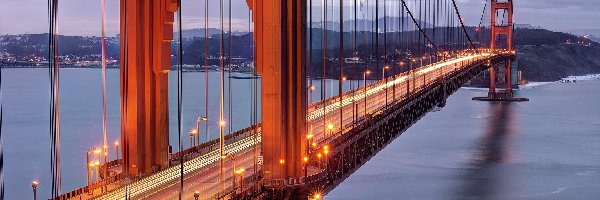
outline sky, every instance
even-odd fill
[[[534,26],[540,26],[552,30],[600,29],[600,0],[514,0],[515,8],[515,22],[519,24],[530,24]],[[0,34],[45,33],[48,28],[47,0],[0,0]],[[85,36],[100,35],[101,21],[100,0],[59,0],[59,33],[66,35],[81,35]],[[184,29],[204,27],[204,6],[205,0],[182,0],[183,8],[182,23]],[[485,0],[456,0],[462,15],[467,25],[474,25],[478,23]],[[232,22],[234,30],[248,30],[248,8],[245,0],[232,0]],[[114,37],[119,31],[119,0],[106,0],[107,6],[107,34]],[[219,27],[218,0],[209,0],[209,27]],[[321,5],[322,0],[313,0],[314,16],[320,20]],[[388,0],[390,7],[397,4],[399,0]],[[353,0],[345,0],[344,4],[348,7],[352,6]],[[406,0],[410,3],[416,0]],[[340,1],[334,0],[336,5]],[[374,0],[369,0],[372,5]],[[345,10],[350,12],[351,8]],[[349,12],[345,15],[350,16]]]

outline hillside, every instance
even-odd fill
[[[570,34],[539,29],[521,28],[515,30],[514,43],[519,55],[516,61],[525,78],[531,81],[554,81],[566,76],[593,73],[600,73],[600,45],[588,39]],[[21,60],[28,60],[34,58],[43,58],[47,56],[47,34],[25,34],[23,35],[8,35],[0,36],[0,55],[4,53]],[[204,63],[204,41],[208,38],[209,48],[209,65],[218,65],[219,43],[219,37],[194,37],[204,32],[203,28],[185,31],[183,64],[199,65]],[[80,60],[93,59],[98,59],[96,55],[100,54],[100,41],[99,37],[60,36],[60,55],[66,55],[75,57]],[[242,59],[238,63],[250,62],[252,55],[252,34],[233,33],[231,57]],[[322,74],[322,42],[321,29],[315,28],[312,44],[313,50],[312,74]],[[361,57],[367,57],[373,54],[371,42],[375,33],[369,32],[359,32],[357,36],[358,40],[358,49],[367,49],[358,52]],[[328,30],[328,57],[333,58],[338,58],[339,32]],[[108,42],[108,50],[109,58],[119,60],[119,37],[109,37]],[[348,56],[352,54],[352,33],[344,32],[345,54]],[[394,48],[400,41],[397,33],[388,33],[388,50]],[[336,77],[339,73],[337,67],[328,67],[327,71],[328,77]],[[429,35],[437,41],[443,41],[442,33],[438,32],[435,38],[432,31],[427,29]],[[473,38],[477,38],[474,27],[469,27],[468,31]],[[346,75],[353,77],[351,66],[346,66]],[[380,52],[383,52],[383,34],[380,34]],[[331,59],[329,66],[337,66],[335,59]],[[403,34],[408,36],[413,35],[415,31],[410,31]],[[211,28],[210,33],[215,33],[220,31]],[[175,46],[173,46],[173,54],[177,55]],[[226,42],[225,47],[230,47]],[[230,53],[226,48],[225,52]]]
[[[555,81],[571,75],[581,75],[595,73],[600,73],[600,44],[574,35],[563,33],[539,29],[517,29],[515,32],[515,43],[518,54],[516,62],[519,68],[523,73],[524,78],[530,81]]]

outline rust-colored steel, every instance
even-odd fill
[[[253,20],[255,24],[255,31],[257,71],[261,74],[262,122],[262,147],[264,176],[267,181],[271,180],[296,179],[303,175],[303,166],[302,159],[305,155],[306,144],[303,142],[305,137],[306,105],[306,84],[305,58],[306,0],[277,0],[259,1],[246,0],[253,13]]]
[[[497,49],[497,44],[498,36],[504,35],[506,40],[506,50],[513,51],[512,37],[513,37],[513,0],[498,1],[500,0],[492,0],[490,8],[491,8],[491,32],[490,49]],[[506,64],[506,68],[505,77],[503,77],[505,81],[505,94],[508,98],[512,97],[512,78],[511,69],[512,61],[508,60]],[[497,72],[493,65],[490,69],[490,75],[489,98],[496,98],[496,80]],[[502,16],[507,15],[506,24],[497,24],[497,15],[498,11],[503,12]]]
[[[121,68],[120,72],[121,86],[121,135],[123,143],[122,147],[124,171],[134,177],[153,172],[168,166],[168,155],[169,151],[168,132],[168,73],[170,69],[171,59],[170,47],[173,35],[174,13],[178,9],[177,0],[155,0],[151,1],[139,0],[120,0],[121,32],[120,36],[121,42]]]

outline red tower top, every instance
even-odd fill
[[[513,28],[513,0],[491,0],[491,42],[490,40],[491,49],[496,49],[497,43],[499,38],[498,36],[504,35],[506,40],[506,49],[512,52],[513,48],[512,44]],[[500,20],[496,18],[501,17]]]

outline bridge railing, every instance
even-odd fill
[[[376,79],[376,81],[368,84],[365,86],[359,87],[349,91],[347,91],[341,94],[341,97],[348,96],[353,96],[356,92],[360,92],[365,90],[369,90],[374,87],[384,83],[387,81],[396,79],[405,76],[412,74],[417,71],[421,70],[421,69],[429,66],[430,65],[425,65],[420,67],[391,76],[384,79]],[[318,102],[313,103],[308,106],[308,110],[315,110],[323,107],[324,106],[333,104],[340,101],[340,96],[339,94],[332,97],[323,100]],[[462,53],[459,53],[454,55],[450,55],[450,58],[457,57],[468,54],[465,52]],[[440,62],[429,64],[432,65],[439,64]],[[492,51],[483,51],[487,53]]]
[[[184,162],[198,156],[202,155],[211,151],[219,148],[220,144],[220,140],[221,139],[217,138],[201,144],[184,150],[181,152],[174,153],[170,155],[170,159],[171,163],[176,162],[178,163],[181,154],[183,154]],[[250,137],[256,133],[260,132],[261,123],[242,129],[230,134],[225,135],[225,145],[230,144],[241,139],[245,138]]]

